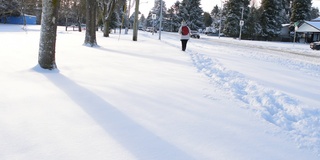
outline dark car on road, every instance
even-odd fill
[[[314,42],[310,43],[310,48],[314,50],[320,50],[320,42]]]
[[[190,34],[190,37],[199,39],[200,37],[199,33],[197,31],[193,30],[192,30]]]

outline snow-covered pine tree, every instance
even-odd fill
[[[166,18],[168,21],[168,23],[167,24],[163,26],[166,31],[174,32],[172,31],[174,31],[173,22],[173,21],[176,16],[175,12],[173,7],[169,8],[167,11]]]
[[[180,3],[181,2],[177,1],[167,10],[167,13],[165,19],[167,19],[167,23],[164,26],[164,30],[172,32],[177,32],[181,24],[181,20],[182,18],[178,16]]]
[[[242,14],[242,7],[243,9],[243,15],[244,25],[242,29],[242,32],[245,33],[247,29],[246,21],[248,14],[249,9],[248,6],[250,2],[250,0],[230,0],[225,3],[226,20],[224,26],[224,28],[223,33],[228,36],[233,37],[238,37],[240,32],[240,22]]]
[[[262,12],[261,19],[261,23],[262,31],[261,36],[264,37],[265,40],[271,40],[279,35],[282,27],[282,17],[281,19],[282,14],[281,14],[283,9],[281,3],[281,1],[277,0],[262,0],[261,6]]]
[[[250,9],[250,12],[246,23],[246,27],[247,27],[246,31],[243,35],[244,38],[253,39],[258,39],[258,38],[261,33],[261,26],[260,24],[261,10],[258,9],[254,6],[256,5],[252,5]]]
[[[290,21],[294,23],[295,22],[305,20],[311,20],[311,4],[312,6],[311,0],[293,0],[292,7],[292,14],[290,20]]]
[[[183,20],[185,20],[190,28],[190,29],[195,30],[196,30],[200,29],[204,27],[203,22],[203,14],[202,16],[203,11],[201,7],[200,8],[201,3],[199,2],[202,0],[183,0],[179,8],[179,14],[178,14],[181,19],[180,23]]]
[[[148,14],[147,18],[146,19],[146,27],[152,27],[153,26],[153,22],[154,20],[152,18],[152,14],[154,14],[150,11]]]
[[[212,18],[212,24],[215,28],[219,30],[220,29],[224,30],[223,29],[223,22],[222,24],[223,19],[225,19],[224,17],[222,5],[221,8],[217,5],[216,5],[211,12],[211,14],[210,14]],[[204,20],[205,26],[207,26],[206,21],[207,20]],[[206,19],[205,15],[204,14],[204,19]],[[221,25],[220,23],[221,20]]]
[[[133,27],[135,16],[135,12],[132,12],[132,13],[129,18],[129,22],[131,27],[132,30],[133,28]]]
[[[139,20],[139,26],[143,26],[141,27],[146,28],[147,27],[146,24],[146,19],[144,15],[145,14],[142,14]]]
[[[319,8],[315,7],[317,8],[313,7],[312,6],[311,11],[310,16],[311,14],[311,20],[319,17]]]
[[[218,5],[214,6],[214,7],[211,12],[212,13],[210,13],[212,17],[216,18],[220,16],[219,15],[221,11],[220,12],[221,8],[217,7],[219,6]]]
[[[156,14],[156,19],[154,20],[155,28],[159,28],[160,21],[161,3],[159,2],[162,2],[162,16],[165,17],[166,13],[166,4],[164,0],[155,0],[154,5],[154,7],[152,9],[152,14]],[[167,22],[166,21],[163,17],[162,19],[162,26],[165,26]]]
[[[204,15],[204,23],[205,27],[208,27],[212,25],[213,21],[213,20],[211,16],[208,12],[204,12],[203,17]]]
[[[291,4],[293,0],[282,0],[283,12],[283,23],[290,23],[291,11]]]
[[[41,25],[39,49],[38,62],[41,68],[52,70],[57,68],[55,61],[55,57],[56,37],[57,28],[58,12],[60,4],[60,0],[43,0],[42,11],[42,23]]]

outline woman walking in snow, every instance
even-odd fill
[[[182,46],[182,51],[185,51],[186,49],[187,43],[190,38],[190,29],[187,25],[185,21],[182,21],[181,26],[179,29],[178,33],[181,35],[181,38],[180,38]]]

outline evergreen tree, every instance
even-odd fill
[[[311,20],[311,4],[312,6],[311,0],[293,0],[292,7],[292,9],[291,22],[295,22],[305,20]]]
[[[164,29],[164,30],[172,32],[177,32],[181,24],[181,22],[180,24],[182,18],[178,16],[179,11],[179,7],[181,3],[178,1],[176,1],[167,11],[167,13],[165,17],[164,18],[166,19],[166,23],[163,25]]]
[[[146,19],[146,26],[148,27],[152,27],[154,23],[155,20],[152,19],[152,14],[154,14],[150,11],[148,14],[148,15]]]
[[[183,0],[179,8],[179,15],[181,19],[180,23],[183,20],[185,20],[190,28],[193,30],[197,30],[203,28],[203,17],[202,15],[203,11],[201,7],[200,8],[201,3],[199,2],[202,0],[191,0],[193,1],[187,0]]]
[[[291,13],[291,4],[293,0],[283,0],[283,5],[282,3],[284,11],[284,15],[285,19],[283,23],[290,23],[290,19],[292,11]]]
[[[209,13],[208,12],[204,12],[204,16],[203,14],[204,18],[204,23],[205,27],[208,27],[212,25],[213,21],[213,20]]]
[[[171,18],[170,27],[171,28],[173,32],[178,32],[179,28],[180,27],[182,18],[180,17],[179,16],[179,8],[181,3],[178,1],[177,0],[171,8],[173,9],[173,13],[174,13]]]
[[[319,17],[319,9],[317,8],[312,7],[311,12],[310,16],[311,14],[311,20]]]
[[[215,17],[215,18],[219,16],[220,10],[217,4],[216,6],[214,6],[213,10],[211,12],[211,16]]]
[[[175,12],[174,7],[172,7],[168,9],[167,12],[166,18],[168,21],[167,25],[164,25],[164,29],[167,31],[173,32],[174,30],[174,26],[173,28],[174,21],[173,23],[175,16],[176,18],[176,16]]]
[[[142,14],[139,20],[139,26],[143,27],[141,28],[146,28],[147,27],[146,22],[147,22],[145,17],[144,14]]]
[[[226,17],[226,21],[225,21],[223,33],[228,36],[235,37],[239,36],[240,30],[240,24],[241,16],[243,16],[244,24],[243,29],[242,27],[242,32],[246,32],[247,27],[246,23],[247,21],[246,20],[248,16],[249,7],[248,6],[250,2],[249,0],[228,0],[225,5]],[[242,13],[243,11],[243,15]]]
[[[161,18],[162,18],[162,25],[163,26],[168,25],[165,23],[167,23],[165,19],[164,19],[161,17],[160,17],[160,11],[161,12],[162,12],[162,16],[165,17],[166,15],[166,5],[164,1],[165,0],[155,0],[154,5],[154,7],[152,9],[152,13],[157,15],[155,16],[157,17],[154,21],[155,27],[158,28],[159,28],[160,20],[160,18]],[[162,11],[161,9],[161,1],[162,3]],[[152,22],[152,19],[151,20]]]
[[[262,31],[261,35],[266,39],[264,40],[271,40],[279,35],[282,27],[282,20],[281,15],[282,8],[281,1],[275,0],[262,0],[261,8],[262,10],[261,23]]]
[[[135,16],[135,12],[133,12],[129,18],[129,22],[132,29],[133,27]]]
[[[279,1],[280,9],[279,18],[281,18],[280,21],[282,24],[289,23],[290,21],[289,12],[287,11],[291,8],[289,8],[290,4],[290,0],[277,0]]]
[[[165,19],[167,19],[167,21],[166,25],[163,26],[165,30],[171,32],[176,31],[176,28],[180,27],[179,26],[179,24],[175,23],[177,18],[177,14],[175,12],[174,6],[170,6],[172,7],[168,9],[167,12]]]
[[[252,5],[250,9],[250,12],[246,23],[247,29],[245,33],[243,35],[244,38],[251,39],[257,39],[260,34],[262,29],[260,24],[261,10],[258,9],[254,6],[256,5]]]
[[[221,34],[222,32],[224,23],[223,25],[223,22],[225,18],[225,14],[223,8],[219,8],[217,4],[211,12],[212,19],[213,23],[213,25],[217,30],[221,29]],[[220,22],[221,20],[221,24]]]

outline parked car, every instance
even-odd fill
[[[310,48],[314,50],[320,50],[320,42],[314,42],[310,43]]]
[[[155,28],[151,27],[147,27],[146,30],[148,32],[152,32],[157,33],[157,30]]]
[[[192,30],[190,34],[190,37],[199,39],[200,37],[199,33],[197,31],[193,30]]]

